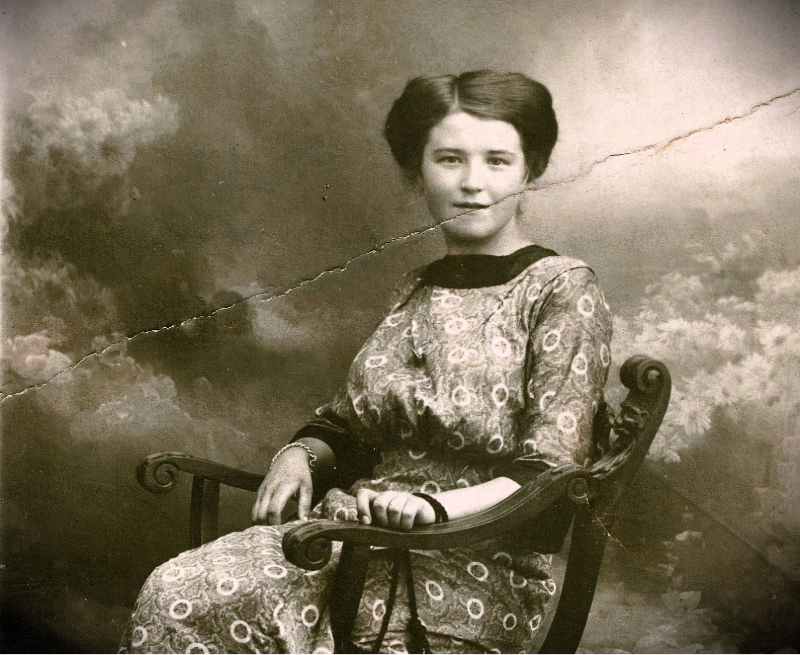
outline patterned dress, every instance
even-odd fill
[[[523,483],[548,467],[570,462],[585,463],[590,454],[592,421],[601,401],[610,362],[611,324],[608,307],[593,272],[581,262],[533,245],[508,256],[452,255],[405,275],[396,288],[391,310],[354,359],[344,391],[329,404],[317,410],[316,418],[295,437],[313,436],[325,440],[337,455],[339,482],[312,511],[312,517],[356,521],[355,493],[358,488],[432,493],[480,484],[502,475]],[[322,571],[307,573],[283,559],[280,538],[291,525],[255,526],[180,555],[155,570],[143,587],[122,645],[122,652],[242,652],[325,653],[334,651],[330,623],[331,585],[339,551]],[[434,652],[525,652],[531,645],[556,586],[551,577],[550,557],[530,551],[522,534],[506,534],[474,546],[442,551],[413,551],[411,558],[418,612]],[[365,648],[374,642],[384,617],[392,562],[388,551],[376,550],[373,554],[352,641]],[[395,606],[381,652],[407,652],[409,615],[406,582],[401,575]]]

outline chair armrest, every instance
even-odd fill
[[[600,458],[588,471],[576,465],[568,465],[546,471],[503,501],[481,513],[441,525],[434,525],[408,531],[399,531],[351,522],[329,521],[316,521],[298,526],[285,533],[283,540],[284,554],[291,563],[309,570],[321,569],[330,559],[332,540],[354,545],[427,550],[436,550],[464,546],[490,538],[526,524],[526,535],[535,534],[536,524],[531,521],[542,516],[564,497],[585,507],[591,502],[592,515],[603,524],[611,525],[617,499],[642,462],[656,433],[668,405],[671,386],[669,372],[663,364],[644,355],[635,355],[627,360],[620,371],[621,381],[630,390],[619,414],[607,427],[599,444]],[[609,441],[609,433],[612,428],[617,438]]]
[[[318,570],[327,564],[331,555],[333,541],[341,541],[348,544],[393,548],[424,550],[438,550],[464,546],[488,539],[531,522],[565,496],[579,504],[588,503],[588,474],[582,467],[567,465],[543,472],[535,479],[496,505],[478,514],[449,522],[405,531],[364,525],[357,522],[325,520],[303,523],[285,533],[282,544],[285,557],[295,565],[308,570]]]
[[[176,485],[178,472],[182,471],[192,476],[192,485],[189,524],[189,547],[194,548],[218,538],[219,493],[221,484],[253,492],[257,491],[265,476],[261,474],[255,474],[180,453],[164,452],[151,455],[142,460],[137,467],[136,474],[137,480],[143,488],[153,493],[162,494],[170,492]],[[287,508],[287,514],[297,509],[293,506]]]
[[[176,486],[176,474],[180,471],[235,488],[256,492],[265,476],[240,470],[206,460],[175,452],[163,452],[148,456],[138,464],[136,472],[137,480],[142,487],[151,492],[161,494],[168,493]]]
[[[668,406],[671,392],[671,379],[669,371],[664,364],[645,355],[633,355],[622,365],[619,377],[629,391],[616,417],[610,417],[610,426],[616,439],[610,442],[608,429],[596,444],[600,456],[590,468],[592,509],[608,530],[613,523],[617,501],[640,467],[660,426]]]

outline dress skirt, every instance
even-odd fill
[[[279,526],[254,526],[182,554],[158,567],[143,585],[119,652],[196,653],[331,653],[334,649],[329,607],[337,601],[331,590],[341,546],[335,543],[331,562],[319,571],[306,571],[287,562],[281,550],[282,535],[296,523]],[[550,577],[550,556],[537,556],[537,565],[524,577],[510,568],[513,554],[489,550],[458,549],[440,552],[411,552],[411,559],[418,611],[433,651],[447,653],[518,652],[527,648],[541,625],[547,604],[556,589]],[[371,650],[384,618],[393,562],[388,550],[374,550],[352,639],[362,650]],[[395,604],[380,653],[406,652],[409,636],[406,630],[410,617],[405,575],[399,577]]]

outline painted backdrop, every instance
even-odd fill
[[[132,0],[3,0],[2,351],[2,594],[3,650],[114,650],[139,586],[152,568],[181,550],[187,541],[187,485],[165,497],[152,497],[137,487],[132,472],[139,458],[161,450],[178,450],[263,472],[274,452],[342,382],[347,365],[386,307],[389,290],[400,273],[444,254],[419,198],[404,186],[380,134],[383,117],[409,77],[482,68],[525,72],[551,88],[561,129],[551,166],[530,195],[529,225],[536,242],[592,264],[615,312],[615,362],[639,350],[664,359],[675,373],[674,402],[615,537],[583,644],[591,652],[732,652],[799,647],[800,423],[799,391],[800,215],[800,4],[787,0],[440,1],[289,0],[212,2]],[[223,526],[229,530],[247,526],[250,499],[232,492],[223,497]]]

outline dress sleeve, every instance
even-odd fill
[[[530,480],[543,470],[569,463],[585,464],[591,455],[593,419],[603,400],[603,390],[609,371],[612,325],[610,313],[593,271],[582,266],[563,272],[547,284],[542,292],[542,304],[531,328],[525,367],[525,403],[516,455],[507,476],[522,484]]]
[[[291,441],[296,441],[303,438],[315,438],[327,444],[335,454],[336,464],[333,485],[340,488],[349,488],[356,480],[371,476],[372,469],[379,463],[379,451],[377,445],[369,443],[358,437],[359,432],[353,422],[352,412],[346,392],[341,392],[334,400],[318,408],[313,419],[296,433]]]
[[[334,479],[334,486],[347,489],[357,480],[371,476],[373,468],[379,463],[380,458],[378,445],[366,439],[359,428],[359,419],[345,387],[332,401],[317,409],[314,418],[294,435],[292,442],[304,438],[314,438],[324,442],[332,449],[337,461]],[[407,300],[416,288],[421,278],[420,268],[403,275],[395,287],[390,300],[390,312],[394,311]]]

